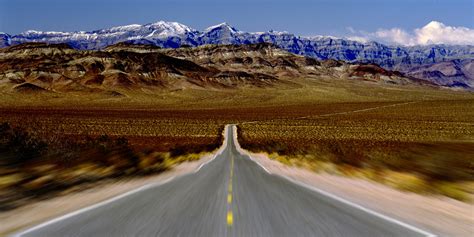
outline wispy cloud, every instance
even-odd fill
[[[392,42],[396,44],[407,45],[413,45],[414,43],[414,36],[399,28],[393,28],[388,30],[384,29],[380,29],[374,33],[371,34],[374,38],[383,40],[384,41],[388,42]]]
[[[345,38],[349,39],[347,40],[357,41],[362,43],[366,43],[370,41],[370,39],[366,37],[360,36],[350,36]]]
[[[346,38],[362,42],[366,42],[371,40],[380,41],[391,44],[406,45],[415,45],[438,44],[465,45],[474,45],[474,29],[464,27],[448,26],[440,22],[432,21],[421,28],[417,28],[410,32],[400,28],[382,29],[372,32],[357,31],[350,27],[347,28],[351,35]]]

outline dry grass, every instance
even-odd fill
[[[131,147],[126,138],[122,137],[113,138],[106,135],[91,137],[70,136],[62,134],[46,133],[47,129],[36,133],[32,133],[18,127],[11,127],[8,123],[0,124],[0,211],[12,209],[38,199],[45,198],[82,187],[89,184],[117,178],[148,175],[168,170],[176,164],[181,162],[197,160],[206,153],[218,148],[223,141],[219,131],[214,140],[207,143],[171,144],[168,151],[157,151],[152,148],[142,149]]]
[[[239,126],[239,141],[244,148],[257,152],[276,153],[269,156],[287,164],[303,166],[313,170],[372,179],[403,190],[425,193],[437,193],[465,201],[473,194],[464,186],[474,181],[474,160],[472,156],[474,152],[474,100],[459,100],[457,101],[418,101],[414,103],[406,103],[395,106],[382,106],[378,108],[346,113],[327,113],[323,116],[313,116],[278,119],[253,123],[244,123]],[[344,104],[333,104],[334,107],[343,107],[347,111],[353,111]]]
[[[57,93],[22,95],[6,91],[0,95],[0,122],[8,122],[14,126],[24,128],[31,135],[48,144],[48,155],[42,161],[29,165],[25,172],[17,175],[2,166],[0,187],[12,187],[20,182],[33,190],[39,188],[47,190],[52,181],[60,179],[71,180],[99,180],[103,177],[113,177],[119,172],[124,175],[134,174],[137,170],[143,173],[156,172],[165,169],[177,161],[198,159],[197,153],[214,149],[221,141],[220,134],[225,123],[241,123],[239,140],[243,147],[255,151],[267,151],[283,162],[307,167],[311,169],[358,177],[366,177],[383,180],[384,172],[398,172],[415,184],[418,178],[427,184],[431,190],[461,199],[472,181],[472,160],[474,135],[474,97],[472,93],[412,86],[385,86],[342,80],[306,80],[294,79],[300,86],[222,90],[187,89],[176,91],[141,91],[119,90],[125,97],[115,97],[103,94]],[[117,156],[112,152],[106,155],[97,153],[97,146],[86,153],[78,152],[77,144],[84,144],[88,137],[94,140],[106,134],[111,142],[120,137],[125,137],[133,158]]]
[[[286,80],[293,86],[280,85],[264,88],[216,89],[194,89],[186,88],[174,91],[141,89],[137,90],[131,90],[116,88],[116,92],[125,95],[119,98],[106,93],[93,93],[79,92],[36,94],[21,94],[10,91],[6,84],[0,83],[0,95],[1,107],[11,107],[15,108],[24,106],[85,109],[89,108],[139,110],[163,110],[244,108],[323,104],[408,101],[427,100],[453,100],[474,99],[474,94],[467,92],[407,85],[403,86],[374,84],[369,82],[344,80],[345,79],[329,79],[322,77],[318,79],[292,78]]]

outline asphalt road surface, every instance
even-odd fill
[[[21,233],[18,236],[115,236],[286,236],[405,236],[426,236],[426,234],[372,214],[294,183],[280,176],[270,174],[248,157],[239,153],[234,142],[234,129],[226,129],[226,145],[221,154],[196,172],[179,177],[158,186],[150,187],[88,210],[54,220]]]

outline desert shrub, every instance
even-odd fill
[[[398,189],[412,192],[431,193],[439,194],[464,201],[470,196],[468,189],[459,184],[465,183],[472,183],[474,179],[474,147],[471,142],[455,141],[451,142],[431,141],[410,141],[344,138],[317,138],[307,133],[301,133],[297,128],[287,127],[288,130],[279,128],[273,129],[271,134],[263,130],[257,130],[258,126],[252,125],[245,130],[239,129],[239,141],[242,147],[253,152],[267,152],[271,158],[288,165],[297,165],[305,167],[311,170],[357,177],[365,178],[384,183]]]
[[[421,193],[430,191],[430,185],[424,178],[419,176],[415,174],[407,173],[403,173],[399,172],[389,171],[384,176],[384,183],[385,183],[398,189],[415,192],[419,192]]]
[[[69,190],[80,185],[117,177],[144,175],[160,172],[169,169],[178,162],[197,160],[202,156],[201,152],[214,150],[220,146],[223,140],[221,135],[217,136],[213,143],[208,144],[194,143],[176,146],[168,152],[145,149],[142,153],[132,147],[127,138],[123,137],[114,137],[106,135],[80,137],[62,134],[54,134],[47,136],[40,136],[17,127],[13,127],[5,123],[0,125],[0,188],[6,189],[0,195],[0,210],[14,208],[25,200],[53,194],[60,191]],[[16,198],[11,198],[13,193],[17,194]]]
[[[471,144],[464,144],[460,143],[456,144],[445,143],[443,144],[431,144],[415,147],[411,149],[410,156],[412,162],[416,164],[417,171],[435,181],[437,180],[446,181],[461,181],[474,180],[474,171],[472,154],[474,154],[474,146]]]
[[[223,141],[224,140],[222,135],[223,127],[221,127],[218,132],[219,135],[218,135],[214,141],[207,144],[204,144],[194,143],[178,145],[170,149],[170,153],[171,157],[177,157],[192,153],[196,154],[204,152],[209,152],[218,149],[221,145]]]
[[[435,188],[435,190],[440,194],[462,201],[469,201],[469,199],[470,195],[468,191],[463,188],[461,184],[457,183],[447,182],[441,182],[434,184]]]
[[[364,154],[361,150],[357,143],[355,143],[352,141],[346,141],[333,141],[325,142],[324,146],[326,147],[333,156],[332,161],[337,164],[345,164],[353,166],[358,167],[362,166],[362,163],[366,160]]]
[[[17,166],[29,161],[35,159],[39,158],[47,149],[47,144],[43,141],[33,136],[25,130],[19,128],[15,128],[11,127],[8,123],[4,123],[0,125],[0,157],[2,165],[11,166]]]

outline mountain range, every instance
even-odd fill
[[[164,48],[177,48],[185,46],[193,47],[211,44],[227,44],[240,45],[264,43],[271,43],[289,52],[314,58],[320,60],[334,59],[352,63],[373,63],[389,70],[395,70],[445,86],[474,87],[473,67],[474,69],[474,45],[425,45],[404,47],[386,45],[376,42],[361,42],[326,36],[302,37],[286,32],[271,31],[263,32],[247,32],[241,31],[226,23],[219,24],[200,31],[176,22],[159,21],[155,23],[140,25],[136,24],[92,31],[62,32],[47,32],[30,30],[16,35],[9,35],[5,33],[0,33],[0,47],[7,47],[29,42],[64,43],[75,49],[84,50],[102,50],[108,46],[123,42],[158,46]]]
[[[139,45],[122,42],[107,47],[101,50],[77,50],[66,44],[27,43],[0,49],[0,88],[8,92],[83,92],[104,93],[114,96],[121,96],[117,91],[124,90],[180,90],[190,88],[218,89],[252,87],[299,87],[311,80],[345,80],[384,86],[402,86],[407,85],[436,86],[429,82],[405,76],[398,72],[389,71],[373,64],[350,64],[332,59],[322,61],[288,52],[271,44],[265,43],[245,45],[207,45],[195,47],[183,47],[175,49],[165,49],[150,45]]]

